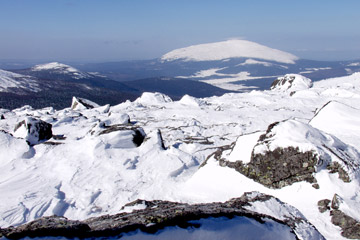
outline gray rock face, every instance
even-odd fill
[[[47,140],[51,138],[52,136],[52,125],[44,121],[30,117],[27,117],[26,119],[20,122],[16,125],[14,130],[16,138],[17,137],[25,138],[29,145],[34,145]]]
[[[242,174],[267,187],[276,189],[296,183],[294,182],[306,181],[310,183],[316,183],[316,179],[312,176],[315,171],[315,167],[317,163],[317,157],[312,151],[302,152],[296,147],[279,148],[279,147],[272,151],[268,151],[262,154],[255,154],[253,150],[250,162],[246,164],[240,161],[232,162],[227,161],[221,158],[221,154],[215,154],[215,158],[219,161],[221,166],[225,166],[233,168]],[[262,144],[267,142],[269,137],[271,137],[271,131],[278,123],[276,122],[268,126],[267,132],[259,137],[258,144]]]
[[[332,201],[328,199],[324,199],[319,201],[318,203],[318,207],[320,212],[323,213],[329,210],[330,210],[331,221],[334,225],[339,226],[342,230],[341,236],[351,239],[360,239],[360,222],[351,217],[347,215],[339,209],[341,204],[342,204],[342,199],[338,194],[334,194]]]
[[[324,200],[320,200],[318,203],[318,208],[321,213],[323,213],[327,211],[328,210],[330,210],[330,206],[329,205],[331,201],[328,199],[322,199]]]
[[[296,233],[297,225],[301,224],[302,228],[306,225],[316,237],[323,239],[320,233],[307,221],[294,215],[289,216],[284,220],[249,210],[245,207],[251,206],[251,203],[268,201],[274,197],[258,193],[245,193],[242,197],[230,200],[223,203],[213,203],[189,205],[189,204],[164,201],[153,201],[137,200],[125,206],[124,208],[141,204],[147,207],[141,210],[136,210],[130,213],[122,213],[114,215],[107,215],[88,219],[84,221],[72,221],[62,217],[45,217],[24,225],[14,228],[1,229],[0,234],[10,239],[17,239],[28,236],[32,237],[41,236],[48,236],[85,237],[99,237],[114,236],[139,229],[145,232],[154,233],[163,228],[169,226],[177,226],[185,228],[191,226],[189,221],[203,218],[214,217],[224,217],[245,216],[256,220],[262,223],[266,219],[271,219],[279,223],[290,227]],[[282,204],[279,199],[275,199]]]

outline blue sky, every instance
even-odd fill
[[[232,38],[242,38],[274,48],[290,52],[302,58],[326,60],[360,59],[360,27],[359,0],[304,0],[300,1],[276,0],[129,0],[0,0],[0,59],[60,60],[73,61],[110,61],[134,59],[149,59],[159,57],[169,51],[178,48],[196,44],[220,41]]]

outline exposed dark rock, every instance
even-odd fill
[[[29,223],[15,228],[11,227],[6,229],[2,229],[2,234],[6,237],[10,239],[17,239],[27,237],[33,237],[56,236],[73,237],[77,236],[81,236],[81,234],[90,230],[88,225],[79,221],[68,220],[66,217],[50,216],[52,217],[45,217],[41,218]]]
[[[271,90],[276,89],[286,90],[295,88],[295,90],[299,90],[309,88],[313,85],[312,84],[311,80],[304,77],[300,75],[292,74],[286,74],[285,76],[277,78],[271,85],[270,88]],[[295,92],[296,91],[292,91],[289,95],[293,95]]]
[[[341,236],[351,239],[360,239],[360,222],[347,215],[340,210],[339,209],[342,202],[342,198],[337,194],[334,194],[332,201],[328,200],[330,199],[325,199],[318,201],[318,208],[321,213],[323,213],[331,209],[331,212],[330,210],[331,221],[334,225],[339,226],[342,230]],[[330,207],[330,202],[331,204],[331,208]]]
[[[292,184],[296,182],[305,181],[312,183],[316,183],[316,179],[312,176],[315,172],[315,168],[317,161],[316,155],[312,151],[304,152],[300,152],[298,148],[289,147],[287,148],[277,148],[273,151],[269,151],[264,154],[252,154],[250,162],[246,165],[240,161],[230,162],[223,159],[218,159],[221,166],[225,166],[233,168],[242,174],[270,188],[281,188]]]
[[[145,138],[145,135],[143,131],[139,129],[135,129],[134,131],[133,138],[133,143],[138,147],[142,144]]]
[[[360,222],[356,221],[356,220],[349,216],[348,216],[341,211],[336,209],[332,209],[330,213],[331,217],[331,222],[335,225],[339,226],[342,230],[342,231],[341,235],[347,238],[352,239],[360,239]]]
[[[343,180],[345,182],[351,182],[351,180],[348,174],[342,167],[338,162],[331,162],[327,167],[327,168],[330,172],[331,173],[338,173],[339,177],[339,179]]]
[[[318,208],[321,213],[323,213],[327,211],[328,210],[330,210],[330,206],[329,205],[331,201],[328,199],[325,199],[318,201]]]
[[[288,77],[284,76],[286,77],[280,77],[275,80],[274,81],[271,85],[270,88],[271,90],[277,88],[279,86],[283,85],[288,82],[289,84],[289,89],[290,87],[294,81],[295,80],[295,76],[286,76]]]
[[[0,119],[3,120],[5,119],[4,115],[1,115]]]
[[[273,197],[268,195],[257,193],[245,193],[242,197],[233,199],[223,203],[207,203],[190,205],[190,204],[156,200],[154,201],[137,200],[124,206],[134,206],[142,203],[147,208],[140,210],[136,210],[130,213],[125,212],[114,215],[107,215],[91,218],[81,222],[68,220],[60,217],[45,217],[15,228],[2,229],[1,231],[4,236],[8,238],[15,239],[27,236],[33,237],[40,236],[55,236],[78,237],[82,238],[87,237],[101,237],[121,235],[123,233],[139,230],[150,233],[154,233],[163,228],[169,226],[177,226],[185,228],[193,225],[188,221],[211,217],[226,217],[231,218],[235,216],[243,216],[254,219],[262,224],[267,219],[271,219],[279,223],[290,227],[295,234],[298,225],[307,226],[322,239],[320,233],[308,222],[304,219],[295,217],[297,214],[289,216],[284,220],[279,219],[252,211],[244,208],[254,202],[263,202],[272,199]],[[278,199],[273,198],[282,204]]]
[[[52,125],[44,121],[30,117],[27,117],[26,119],[16,124],[14,131],[15,132],[21,128],[21,127],[25,127],[26,131],[26,135],[21,137],[26,139],[29,145],[34,145],[47,140],[51,138],[52,136]]]
[[[159,130],[161,129],[158,129],[157,134],[158,138],[160,142],[160,145],[163,150],[167,150],[166,149],[162,135],[161,131]]]
[[[331,208],[337,210],[338,210],[341,203],[342,203],[342,198],[338,195],[336,194],[335,193],[331,202]]]

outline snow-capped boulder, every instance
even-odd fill
[[[29,145],[34,145],[40,143],[49,139],[52,137],[52,125],[42,120],[30,117],[27,117],[16,125],[14,131],[14,136],[18,137],[23,138],[27,141]]]
[[[144,92],[139,98],[135,100],[135,102],[144,105],[160,105],[166,103],[172,102],[172,99],[168,96],[164,94],[156,92],[154,93],[148,92]]]
[[[312,87],[312,82],[310,79],[298,74],[286,74],[285,76],[277,78],[272,84],[270,88],[272,90],[284,92],[289,92],[287,93],[293,94],[294,92],[308,89]]]
[[[74,96],[72,100],[72,102],[71,109],[76,110],[80,110],[96,108],[100,107],[99,105],[94,102],[91,101],[83,98],[76,97]]]
[[[250,161],[246,163],[239,161],[229,161],[219,158],[221,165],[231,167],[248,177],[270,188],[281,188],[296,182],[305,181],[316,184],[315,173],[328,167],[331,173],[339,172],[340,178],[347,182],[352,180],[359,171],[360,161],[360,153],[354,148],[344,143],[335,137],[321,131],[307,124],[292,120],[274,123],[269,126],[265,134],[261,135],[253,149]],[[319,188],[315,184],[314,188]]]
[[[102,119],[102,122],[107,126],[118,124],[125,124],[125,125],[130,123],[130,117],[129,115],[125,113],[113,112],[109,112],[107,116],[107,117]]]
[[[105,143],[107,148],[131,148],[138,147],[142,144],[144,140],[146,135],[143,129],[135,127],[130,126],[118,125],[114,125],[110,126],[102,126],[98,127],[98,130],[92,130],[92,134],[96,133],[100,138],[102,143]]]
[[[185,95],[179,100],[179,104],[180,103],[184,105],[193,106],[197,107],[202,106],[207,104],[204,100],[190,96],[186,94],[187,95]]]

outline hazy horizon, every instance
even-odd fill
[[[266,46],[291,53],[303,59],[320,60],[353,60],[360,59],[360,34],[353,26],[360,21],[359,11],[360,2],[355,0],[343,1],[311,1],[291,2],[283,0],[269,1],[261,0],[229,1],[190,1],[140,0],[136,1],[88,0],[71,1],[67,0],[50,1],[42,0],[27,1],[23,0],[12,1],[6,0],[0,2],[0,29],[2,37],[0,39],[0,60],[90,62],[155,59],[172,50],[197,44],[221,41],[233,38],[240,38],[259,43]]]

